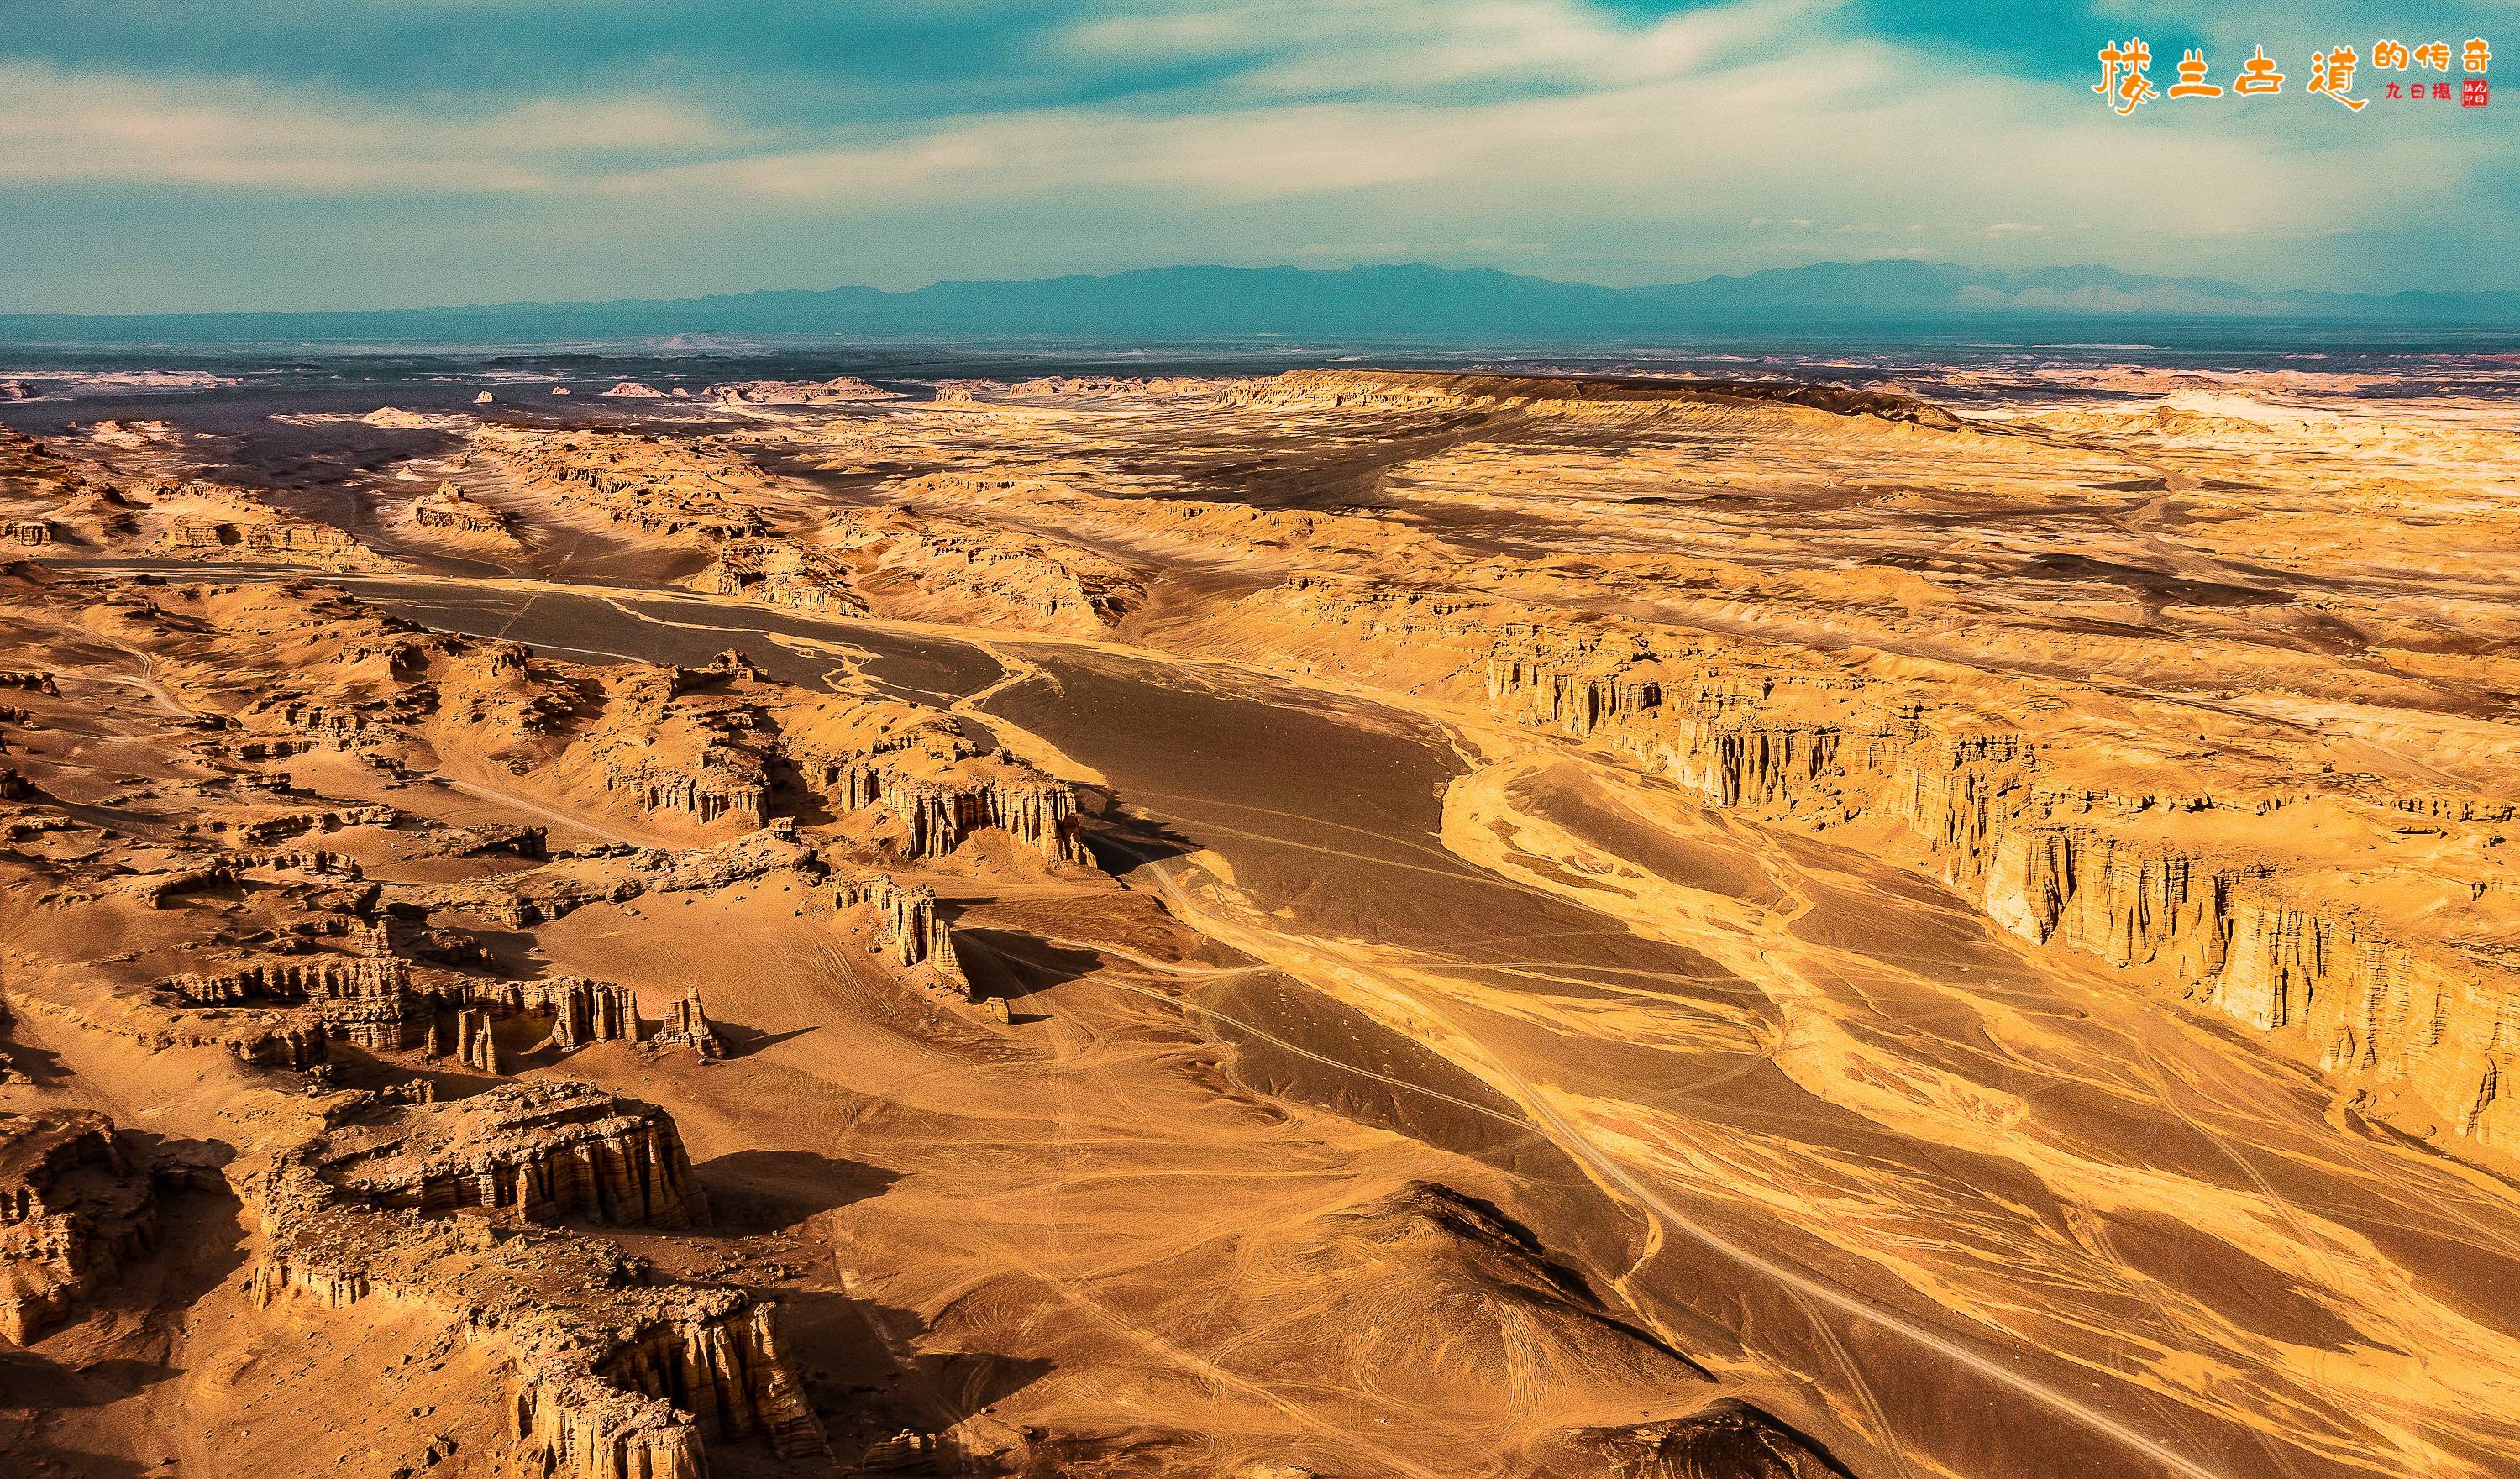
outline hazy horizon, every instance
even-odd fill
[[[232,309],[189,307],[114,310],[91,314],[79,310],[0,309],[0,317],[182,317],[383,314],[519,307],[602,306],[736,297],[818,295],[866,291],[901,298],[931,290],[968,286],[1100,282],[1164,273],[1365,273],[1425,269],[1440,273],[1497,273],[1512,279],[1572,288],[1598,288],[1614,291],[1738,281],[1810,268],[1865,268],[1908,264],[1968,272],[1987,271],[1969,262],[1926,258],[1850,256],[1787,262],[1666,282],[1622,284],[1560,273],[1491,268],[1447,268],[1418,259],[1352,263],[1337,268],[1290,261],[1235,264],[1190,260],[1051,274],[931,278],[893,288],[860,281],[770,282],[685,294],[568,292],[534,298],[477,298],[421,303],[364,303],[323,308]],[[2126,272],[2104,261],[2044,263],[2010,270],[2016,275]],[[2214,279],[2262,296],[2323,291],[2295,283]],[[2125,274],[2177,281],[2205,274]],[[2401,291],[2441,291],[2446,290],[2397,290]]]

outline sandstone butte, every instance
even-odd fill
[[[2423,382],[2011,359],[1796,380],[1374,372],[947,381],[917,394],[822,373],[710,385],[662,368],[568,405],[398,384],[399,409],[277,415],[349,454],[329,515],[166,407],[0,447],[0,1326],[57,1395],[0,1412],[0,1451],[29,1473],[177,1471],[663,1479],[827,1472],[1776,1478],[2501,1473],[2520,1408],[2520,817],[2519,452],[2491,371],[2446,361]]]

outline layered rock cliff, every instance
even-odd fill
[[[106,1116],[89,1111],[50,1110],[38,1115],[0,1112],[0,1339],[22,1347],[72,1316],[77,1306],[155,1245],[158,1206],[147,1166]]]
[[[967,994],[969,988],[945,922],[939,915],[933,890],[922,886],[901,884],[882,874],[865,874],[840,877],[834,892],[834,905],[844,912],[864,907],[877,921],[892,962],[906,970],[924,966],[950,985]]]
[[[672,1120],[656,1107],[564,1080],[511,1083],[452,1103],[386,1108],[330,1134],[315,1151],[318,1174],[347,1194],[376,1208],[413,1208],[430,1217],[467,1209],[512,1214],[530,1223],[552,1223],[572,1216],[609,1225],[681,1228],[705,1218],[705,1205]]]
[[[512,519],[508,515],[468,496],[451,481],[414,500],[407,513],[411,523],[439,533],[508,542],[513,540]]]
[[[183,974],[159,983],[159,992],[194,1007],[220,1008],[249,1005],[284,1008],[270,1015],[317,1042],[342,1042],[370,1052],[424,1051],[434,1056],[450,1056],[487,1073],[499,1072],[495,1023],[522,1016],[548,1019],[550,1045],[562,1053],[603,1041],[638,1041],[635,996],[624,986],[568,975],[522,980],[435,969],[418,975],[411,961],[393,954],[392,934],[384,919],[350,918],[340,937],[352,954],[318,949],[295,955],[251,957],[221,970]]]
[[[905,853],[914,859],[950,855],[968,835],[982,829],[1000,829],[1049,862],[1086,866],[1091,862],[1078,829],[1078,802],[1074,787],[1034,771],[1002,753],[958,763],[941,776],[885,775],[880,799],[906,825]]]
[[[1748,810],[1813,829],[1866,828],[1949,882],[2012,933],[2084,951],[2265,1033],[2277,1049],[2337,1075],[2402,1127],[2462,1136],[2504,1152],[2520,1150],[2520,1111],[2501,1090],[2520,1051],[2520,882],[2499,848],[2507,805],[2496,798],[2408,792],[2378,779],[2270,763],[2237,726],[2229,739],[2201,734],[2182,712],[2125,704],[2095,719],[2036,687],[1981,680],[1964,702],[1931,671],[1879,671],[1861,660],[1740,640],[1598,621],[1571,622],[1484,598],[1311,579],[1252,598],[1350,673],[1482,703],[1500,715],[1600,747],[1685,786],[1710,806]]]
[[[163,481],[148,490],[149,521],[158,532],[148,553],[191,560],[250,559],[338,569],[374,570],[393,565],[341,528],[286,514],[247,490],[208,482]]]
[[[773,1310],[733,1287],[650,1284],[647,1267],[607,1241],[534,1227],[538,1220],[569,1213],[680,1227],[696,1207],[670,1121],[659,1111],[578,1085],[511,1086],[457,1105],[410,1105],[346,1095],[325,1108],[335,1126],[285,1146],[236,1172],[259,1233],[253,1288],[264,1306],[291,1297],[337,1310],[377,1298],[443,1314],[467,1342],[491,1347],[510,1367],[511,1471],[563,1479],[702,1479],[709,1444],[760,1439],[788,1460],[829,1459],[828,1443],[780,1355]],[[508,1198],[491,1204],[527,1225],[504,1230],[476,1213],[484,1193]],[[636,1164],[652,1174],[644,1185],[628,1172]]]

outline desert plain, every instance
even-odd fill
[[[2520,1425],[2520,439],[2503,369],[2214,371],[2095,362],[1921,368],[1892,380],[1305,369],[1271,375],[937,380],[472,377],[295,397],[248,376],[105,386],[23,376],[0,444],[0,1465],[32,1476],[1216,1475],[1218,1479],[2331,1479],[2510,1474]]]

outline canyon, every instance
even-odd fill
[[[77,426],[30,401],[0,439],[0,1363],[71,1399],[0,1405],[0,1447],[31,1474],[338,1472],[655,1479],[832,1472],[1758,1479],[2491,1477],[2520,1435],[2520,441],[2491,369],[2445,362],[2406,381],[1957,357],[1868,377],[1376,371],[863,379],[813,367],[733,380],[664,359],[512,407],[459,375],[326,394],[240,382]],[[382,1370],[390,1401],[349,1405],[349,1368]]]

